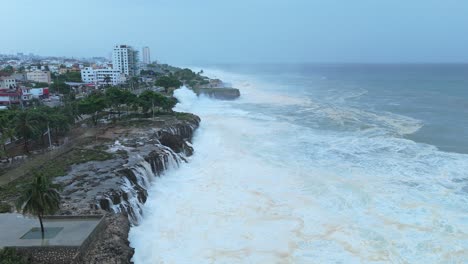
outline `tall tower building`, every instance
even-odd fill
[[[142,52],[143,64],[150,64],[151,62],[150,55],[150,51],[149,47],[143,47]]]
[[[128,76],[133,76],[137,75],[138,56],[138,52],[128,45],[115,45],[113,50],[112,61],[113,65],[113,69],[117,70],[124,74]]]

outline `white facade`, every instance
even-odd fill
[[[13,89],[17,87],[16,80],[14,77],[0,77],[0,88],[9,89]]]
[[[151,62],[150,55],[150,51],[149,47],[143,47],[142,52],[142,58],[143,64],[150,64]]]
[[[112,60],[113,64],[113,68],[121,73],[125,74],[127,76],[133,76],[137,75],[137,68],[138,56],[137,52],[131,46],[125,45],[115,45],[113,51]]]
[[[43,71],[37,70],[35,71],[27,72],[26,77],[27,75],[27,80],[35,82],[39,82],[46,83],[50,84],[51,80],[51,77],[50,72],[46,71]]]
[[[31,92],[31,88],[26,87],[22,87],[20,88],[21,96],[21,100],[24,101],[28,101],[32,99],[33,97],[32,93]]]
[[[84,83],[95,83],[95,76],[94,69],[91,67],[87,67],[82,70],[81,71],[81,78]]]
[[[91,67],[85,67],[85,68],[81,70],[81,77],[83,82],[88,84],[91,83],[101,85],[107,85],[105,84],[113,85],[117,85],[126,81],[126,79],[124,75],[118,70],[110,68],[100,69],[94,69]],[[106,77],[109,76],[110,78],[109,82],[106,82]]]

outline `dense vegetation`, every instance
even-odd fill
[[[11,109],[0,111],[0,157],[8,157],[8,153],[6,148],[6,144],[11,141],[16,141],[22,143],[27,154],[30,150],[30,143],[33,141],[40,141],[44,143],[49,133],[52,141],[56,140],[61,136],[65,135],[76,122],[85,118],[90,120],[93,125],[98,125],[99,119],[103,117],[104,111],[108,111],[113,120],[120,119],[124,111],[128,114],[131,110],[146,115],[162,112],[167,113],[171,113],[173,108],[177,102],[176,98],[166,96],[149,90],[142,93],[138,96],[129,91],[115,87],[111,87],[103,91],[95,91],[83,99],[77,100],[70,99],[66,100],[62,106],[54,107],[50,107],[41,105],[22,109]]]
[[[155,83],[156,86],[159,86],[164,88],[166,93],[167,93],[169,88],[174,87],[172,88],[177,88],[181,86],[182,84],[177,77],[176,77],[172,75],[168,75],[170,76],[163,76],[157,79],[157,80]]]
[[[81,82],[81,73],[79,72],[67,72],[63,74],[56,74],[52,73],[51,78],[53,82],[50,86],[51,91],[54,92],[65,94],[69,94],[71,90],[70,91],[70,87],[64,82]]]
[[[176,78],[180,80],[185,84],[191,87],[195,87],[205,85],[209,83],[208,78],[201,75],[202,71],[198,73],[196,73],[191,70],[186,68],[175,72],[174,75]]]
[[[14,73],[14,68],[11,66],[9,65],[1,69],[0,70],[0,76],[8,76]]]
[[[198,87],[209,84],[209,78],[202,75],[203,71],[196,73],[191,70],[187,68],[183,69],[165,64],[147,64],[147,70],[143,70],[139,73],[143,76],[149,76],[158,78],[155,83],[156,86],[163,87],[167,93],[168,88],[177,88],[182,85],[186,85],[190,87]]]

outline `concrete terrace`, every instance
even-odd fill
[[[0,214],[0,248],[7,247],[52,247],[56,246],[61,247],[80,247],[90,236],[102,221],[102,216],[59,216],[49,217],[44,219],[44,227],[59,227],[63,228],[54,238],[48,239],[22,239],[20,238],[33,228],[40,226],[37,218],[27,218],[19,214]]]

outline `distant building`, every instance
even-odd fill
[[[26,87],[22,87],[18,89],[0,89],[0,105],[5,105],[18,104],[22,102],[27,102],[31,100],[32,99],[31,88]]]
[[[14,73],[14,74],[10,76],[14,78],[15,78],[16,81],[23,82],[27,80],[26,73]]]
[[[112,59],[113,65],[113,70],[117,70],[121,73],[125,74],[127,76],[136,76],[137,74],[138,56],[138,52],[134,50],[131,46],[125,45],[115,45],[113,51]]]
[[[27,75],[27,80],[34,82],[39,82],[46,83],[50,84],[51,80],[51,76],[49,71],[43,71],[37,70],[35,71],[27,72],[26,77]]]
[[[19,103],[21,99],[21,95],[18,91],[14,90],[0,89],[0,105],[4,105],[19,104]]]
[[[151,62],[150,55],[150,51],[149,47],[143,47],[142,52],[142,58],[143,64],[150,64]]]
[[[83,82],[88,84],[107,85],[105,84],[113,85],[117,85],[122,83],[126,81],[125,75],[118,70],[110,68],[98,69],[94,69],[91,67],[85,67],[81,72],[81,77]],[[106,82],[106,77],[109,76],[109,82]]]
[[[32,95],[31,90],[33,88],[26,87],[22,87],[18,89],[18,93],[19,92],[21,96],[21,100],[24,102],[30,101],[33,97],[33,93]]]
[[[8,76],[10,77],[0,77],[0,88],[7,89],[15,89],[17,87],[16,80],[13,76]]]
[[[59,74],[65,74],[71,72],[81,72],[81,69],[78,67],[72,67],[70,68],[59,68],[58,70]]]

